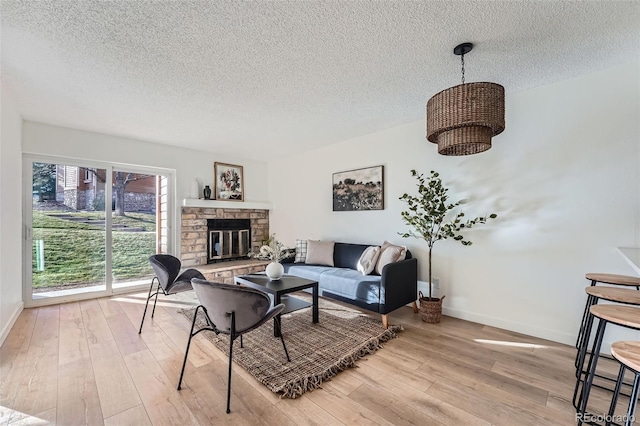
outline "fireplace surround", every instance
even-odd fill
[[[269,211],[265,209],[216,208],[196,207],[182,207],[181,223],[182,227],[181,234],[181,260],[184,267],[195,267],[212,263],[209,259],[209,252],[208,241],[210,237],[208,228],[209,220],[232,219],[246,220],[249,224],[249,239],[250,245],[247,251],[257,251],[269,235]],[[238,259],[247,259],[245,253],[243,257],[238,255]]]

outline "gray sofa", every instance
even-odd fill
[[[293,259],[288,259],[282,262],[286,273],[319,282],[319,295],[351,304],[381,314],[384,327],[388,327],[388,313],[409,303],[413,303],[414,312],[418,312],[416,303],[417,295],[417,259],[413,258],[408,249],[406,259],[384,266],[381,275],[369,275],[363,276],[357,269],[357,262],[368,245],[343,243],[336,242],[334,248],[334,267],[301,263],[293,263]]]

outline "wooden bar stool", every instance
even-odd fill
[[[599,300],[603,300],[630,305],[640,306],[640,291],[624,288],[601,286],[592,286],[584,288],[588,296],[587,303],[587,308],[596,305]],[[576,358],[574,363],[576,370],[576,383],[574,389],[573,402],[574,408],[578,409],[579,403],[579,395],[580,384],[583,382],[582,375],[587,373],[583,369],[586,356],[588,349],[588,344],[594,319],[594,315],[588,314],[585,326],[584,337],[581,341],[580,346],[576,354]],[[601,376],[596,374],[596,376],[613,381],[611,378]],[[598,384],[594,386],[600,387]]]
[[[640,290],[640,277],[621,275],[616,274],[594,273],[585,273],[585,278],[591,281],[592,286],[596,285],[598,282],[601,283],[613,285],[634,287],[638,290]]]
[[[584,275],[586,279],[591,281],[591,286],[595,286],[599,283],[620,286],[631,287],[635,287],[635,290],[640,290],[640,277],[613,274],[595,273],[588,273]],[[585,307],[575,347],[579,350],[584,334],[586,323],[589,316],[588,312],[590,305],[588,304],[589,300],[588,298]]]
[[[640,341],[620,341],[612,344],[611,349],[612,356],[620,363],[620,368],[606,423],[607,426],[611,424],[626,369],[631,370],[635,375],[628,408],[625,420],[625,426],[630,426],[633,421],[640,391]]]
[[[612,305],[594,305],[589,308],[590,314],[599,319],[599,323],[589,360],[577,412],[578,425],[582,425],[586,417],[586,411],[590,392],[594,377],[606,327],[608,323],[614,324],[622,327],[640,330],[640,308],[632,306]]]
[[[601,286],[593,286],[584,288],[588,296],[586,306],[586,310],[592,306],[597,304],[599,300],[603,300],[630,305],[640,306],[640,291],[624,288]],[[579,340],[579,344],[575,359],[576,375],[578,378],[583,366],[583,364],[593,323],[593,316],[588,314],[584,326],[583,335]]]

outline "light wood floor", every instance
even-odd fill
[[[182,296],[181,300],[161,298],[153,322],[148,316],[141,336],[137,333],[145,297],[142,293],[24,310],[0,350],[0,424],[119,425],[212,425],[225,424],[304,425],[379,424],[409,425],[573,425],[575,417],[570,401],[574,386],[573,347],[448,317],[439,324],[426,324],[409,308],[403,308],[390,315],[390,323],[403,325],[405,330],[376,353],[359,362],[359,367],[343,372],[319,389],[294,400],[280,399],[235,365],[232,383],[231,415],[225,413],[227,357],[199,334],[193,341],[182,391],[176,389],[190,324],[176,309],[195,303],[192,295]],[[610,395],[597,391],[592,397],[594,412],[606,412]],[[627,400],[622,399],[620,412],[626,407]]]

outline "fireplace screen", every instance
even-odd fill
[[[232,258],[246,257],[249,251],[250,246],[249,233],[249,229],[244,230],[227,230],[209,231],[209,260],[218,260]]]
[[[245,258],[251,249],[250,224],[250,220],[236,219],[212,219],[208,221],[208,263],[225,260]]]

